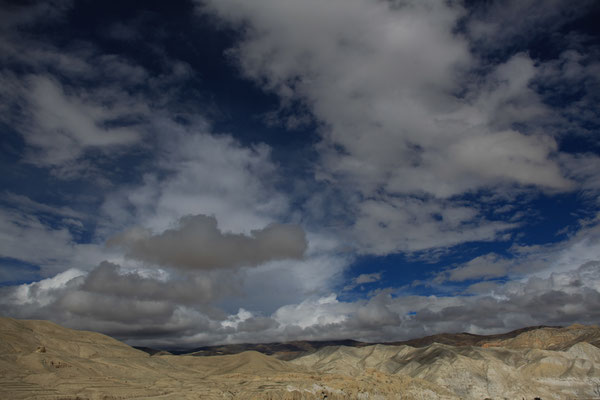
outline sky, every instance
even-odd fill
[[[103,332],[132,344],[176,349],[224,343],[346,339],[392,341],[445,332],[498,333],[531,325],[600,324],[600,117],[600,3],[593,0],[487,0],[277,0],[53,1],[2,1],[0,5],[0,315],[18,318],[47,319],[72,328]]]

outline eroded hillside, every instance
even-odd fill
[[[232,355],[202,357],[163,355],[150,356],[102,334],[71,330],[46,321],[28,321],[0,318],[0,394],[7,399],[313,399],[426,399],[534,398],[590,398],[600,395],[600,349],[582,340],[561,351],[534,349],[459,347],[437,344],[416,348],[408,346],[326,347],[312,354],[287,362],[253,351]]]

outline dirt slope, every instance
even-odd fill
[[[565,350],[578,343],[582,342],[586,342],[600,348],[600,328],[596,326],[588,326],[576,324],[568,327],[560,328],[556,328],[546,327],[522,333],[513,338],[489,342],[482,345],[485,347],[503,347],[517,349],[528,348],[532,348],[552,350]]]
[[[574,345],[565,351],[555,351],[536,349],[520,349],[469,347],[457,347],[434,343],[428,347],[416,348],[408,346],[392,346],[378,345],[361,348],[340,347],[323,349],[313,354],[296,359],[292,363],[323,372],[339,372],[352,376],[358,376],[368,369],[374,369],[394,376],[399,375],[417,378],[442,386],[462,398],[478,399],[489,398],[529,398],[540,397],[544,399],[591,398],[600,396],[600,349],[584,341]]]
[[[80,400],[85,399],[290,399],[364,399],[368,398],[389,399],[458,399],[451,392],[437,385],[405,376],[392,376],[376,371],[366,371],[360,378],[338,374],[318,374],[303,367],[252,351],[234,355],[202,357],[163,355],[151,356],[101,334],[71,330],[45,321],[22,321],[0,317],[0,399]]]
[[[376,345],[363,347],[330,346],[290,362],[252,351],[231,355],[201,357],[166,355],[151,356],[104,335],[68,329],[46,321],[23,321],[0,317],[0,399],[19,399],[71,400],[78,399],[335,399],[441,399],[526,398],[540,397],[544,399],[591,398],[600,396],[600,349],[585,341],[571,342],[585,338],[594,340],[593,328],[578,326],[566,331],[530,331],[533,342],[517,336],[507,346],[519,346],[544,340],[563,349],[559,351],[536,348],[523,348],[451,346],[437,343],[422,347]]]

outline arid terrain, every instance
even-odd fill
[[[0,399],[11,399],[297,399],[523,399],[579,399],[600,397],[600,327],[576,325],[564,328],[537,328],[506,336],[480,337],[477,342],[469,345],[452,345],[435,342],[416,347],[406,345],[314,346],[305,355],[286,361],[254,351],[246,351],[236,354],[214,356],[166,355],[160,353],[152,356],[102,334],[68,329],[47,321],[35,321],[0,318]]]
[[[493,335],[477,335],[468,333],[438,334],[410,340],[393,342],[373,343],[351,340],[315,341],[295,341],[283,343],[250,343],[208,346],[201,347],[190,350],[171,350],[171,354],[182,354],[198,356],[206,356],[236,354],[246,351],[256,351],[268,355],[272,355],[279,359],[286,360],[291,360],[300,356],[312,353],[324,347],[335,346],[362,347],[380,344],[395,346],[407,345],[413,347],[424,347],[436,343],[458,346],[491,346],[498,342],[511,339],[527,331],[553,327],[539,326],[523,328],[506,333]],[[157,349],[139,347],[137,348],[153,355],[161,351]],[[600,347],[599,342],[596,347]]]

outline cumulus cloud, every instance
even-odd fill
[[[597,253],[600,242],[600,228],[597,215],[594,219],[581,220],[579,230],[569,235],[568,239],[557,243],[545,245],[513,245],[509,250],[510,255],[504,256],[494,253],[489,253],[473,258],[467,262],[439,272],[433,280],[434,284],[443,284],[447,282],[462,282],[472,280],[492,280],[498,278],[507,278],[511,280],[521,280],[525,277],[547,278],[553,273],[561,274],[572,270],[574,266],[581,265],[597,261],[598,257]],[[470,290],[489,289],[489,284],[475,283]]]
[[[357,217],[351,231],[360,251],[377,254],[451,246],[468,241],[493,239],[512,227],[499,221],[490,221],[476,216],[478,209],[472,204],[455,201],[453,197],[486,189],[507,191],[536,186],[545,190],[565,191],[572,189],[572,183],[563,173],[555,157],[557,146],[554,137],[534,129],[520,131],[516,126],[527,126],[550,115],[550,110],[530,85],[539,72],[535,62],[526,54],[516,54],[490,67],[472,53],[468,37],[457,32],[457,24],[468,13],[459,3],[419,2],[388,3],[358,0],[323,2],[258,1],[249,6],[238,0],[198,2],[201,12],[216,15],[231,25],[244,28],[242,38],[229,53],[244,75],[265,89],[278,94],[283,104],[302,102],[322,124],[317,177],[339,188],[348,207]],[[437,215],[453,210],[472,208],[455,224],[413,215],[410,205],[417,201]],[[398,232],[410,232],[424,225],[431,227],[425,232],[398,239]]]
[[[269,311],[252,299],[268,289],[257,285],[243,273],[237,283],[231,283],[231,270],[204,271],[200,274],[193,273],[157,275],[153,270],[124,268],[111,263],[103,263],[89,272],[70,270],[39,282],[1,289],[0,304],[10,315],[33,318],[47,317],[70,326],[98,330],[140,343],[158,346],[192,346],[214,343],[264,342],[303,339],[354,339],[387,341],[404,339],[442,332],[497,333],[524,326],[543,324],[565,325],[575,322],[593,324],[600,316],[600,262],[597,251],[599,241],[585,239],[593,236],[598,227],[588,227],[592,234],[573,237],[550,248],[520,250],[525,258],[507,268],[508,274],[516,278],[505,281],[492,280],[470,284],[461,294],[437,295],[415,295],[405,288],[391,288],[373,291],[366,299],[341,301],[327,283],[311,294],[308,286],[294,298],[280,297],[275,308]],[[507,261],[490,254],[447,273],[446,277],[456,281],[475,277],[492,278],[476,268],[483,262],[503,264]],[[267,275],[275,280],[268,290],[275,290],[280,283],[278,270],[295,271],[273,262],[254,268],[246,268],[248,274],[264,269],[256,278],[263,281]],[[231,304],[245,304],[228,312],[215,306],[220,300],[237,298],[241,301]],[[366,273],[353,281],[371,282],[379,277]],[[530,268],[529,260],[545,254],[540,265]],[[280,281],[290,284],[299,281],[300,276],[289,275]],[[278,298],[275,294],[265,296],[271,300]],[[293,284],[284,290],[294,291]]]
[[[288,319],[284,321],[288,327],[299,326],[295,334],[311,337],[343,338],[348,337],[371,340],[398,340],[441,332],[497,333],[520,327],[541,324],[565,325],[578,321],[594,325],[599,315],[594,311],[600,300],[598,268],[598,262],[590,262],[561,273],[555,273],[546,278],[532,277],[522,282],[496,283],[479,291],[473,291],[470,296],[394,296],[390,291],[377,294],[369,300],[350,302],[339,302],[333,296],[305,302],[293,307],[282,308],[274,316],[285,315]]]
[[[112,238],[106,243],[110,246],[121,246],[128,257],[155,264],[187,269],[229,268],[243,266],[253,266],[273,260],[290,258],[297,259],[302,257],[307,246],[305,234],[301,227],[297,225],[272,224],[260,230],[253,230],[249,236],[222,232],[218,229],[216,218],[201,215],[181,217],[177,227],[156,235],[147,230],[132,230]]]
[[[277,188],[281,178],[278,174],[277,166],[271,158],[271,149],[262,143],[249,147],[244,147],[230,135],[216,135],[211,132],[209,122],[197,117],[184,127],[167,118],[156,118],[154,122],[157,144],[155,165],[158,169],[145,172],[139,184],[122,186],[106,194],[101,210],[108,229],[118,227],[124,231],[128,226],[139,225],[157,232],[166,230],[176,221],[187,215],[213,215],[217,218],[220,228],[225,231],[249,234],[251,230],[262,228],[289,215],[289,197]]]

